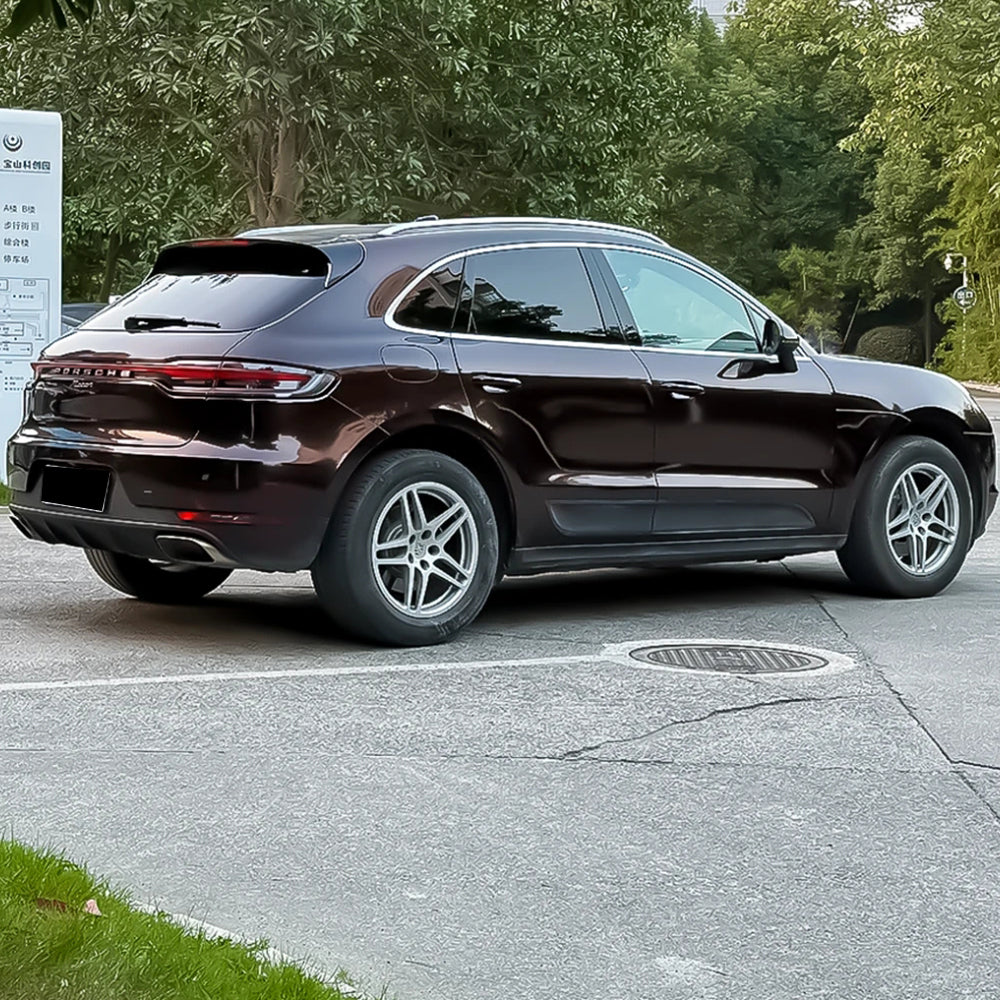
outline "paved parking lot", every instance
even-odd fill
[[[24,541],[7,522],[0,523],[0,640],[0,821],[19,838],[58,847],[132,889],[137,898],[252,936],[265,936],[289,953],[351,970],[368,988],[411,1000],[492,1000],[497,997],[638,998],[986,997],[1000,991],[995,929],[1000,925],[1000,612],[1000,517],[957,580],[940,598],[917,602],[879,602],[853,596],[832,557],[803,557],[776,564],[537,578],[506,583],[462,640],[431,650],[379,651],[344,640],[328,627],[304,579],[242,573],[195,610],[152,607],[119,598],[92,576],[80,553]],[[843,652],[857,665],[840,673],[750,679],[655,670],[608,650],[608,645],[682,638],[774,640]]]

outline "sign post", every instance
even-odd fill
[[[14,434],[22,418],[24,388],[31,378],[30,364],[48,343],[60,336],[62,261],[62,119],[58,113],[0,109],[0,459],[5,457],[7,440]],[[4,462],[0,462],[0,480],[5,476]]]

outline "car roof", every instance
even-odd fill
[[[238,234],[239,238],[287,240],[321,247],[344,241],[362,241],[419,234],[475,235],[481,237],[489,233],[491,243],[498,235],[510,236],[529,233],[536,238],[543,233],[561,237],[586,234],[590,238],[601,235],[629,236],[644,243],[662,247],[667,246],[664,240],[642,229],[591,220],[525,216],[504,217],[467,217],[444,219],[430,217],[398,223],[307,225],[251,229]]]

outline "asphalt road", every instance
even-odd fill
[[[609,572],[508,582],[461,641],[432,650],[383,651],[348,642],[329,629],[304,579],[242,574],[195,610],[154,607],[119,598],[93,577],[79,552],[25,541],[5,522],[0,527],[0,824],[24,840],[57,847],[132,890],[136,898],[271,942],[291,954],[349,970],[370,990],[412,1000],[723,998],[985,998],[1000,993],[1000,880],[1000,613],[1000,515],[953,586],[937,599],[884,603],[854,596],[830,556],[672,572]],[[857,666],[837,673],[748,679],[647,669],[607,645],[680,638],[767,639],[845,652]],[[1000,421],[1000,399],[985,404]]]

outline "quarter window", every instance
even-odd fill
[[[472,291],[468,330],[479,335],[582,342],[607,342],[614,339],[605,329],[580,252],[574,248],[544,248],[540,247],[486,252],[468,256],[466,268],[466,279]]]
[[[712,280],[687,267],[655,256],[627,251],[609,250],[605,254],[631,312],[643,346],[689,350],[757,353],[760,349],[749,315],[741,301]]]
[[[460,259],[436,270],[421,281],[407,294],[396,311],[394,320],[401,325],[417,329],[440,332],[451,332],[455,329],[454,322],[462,287],[462,260]]]

